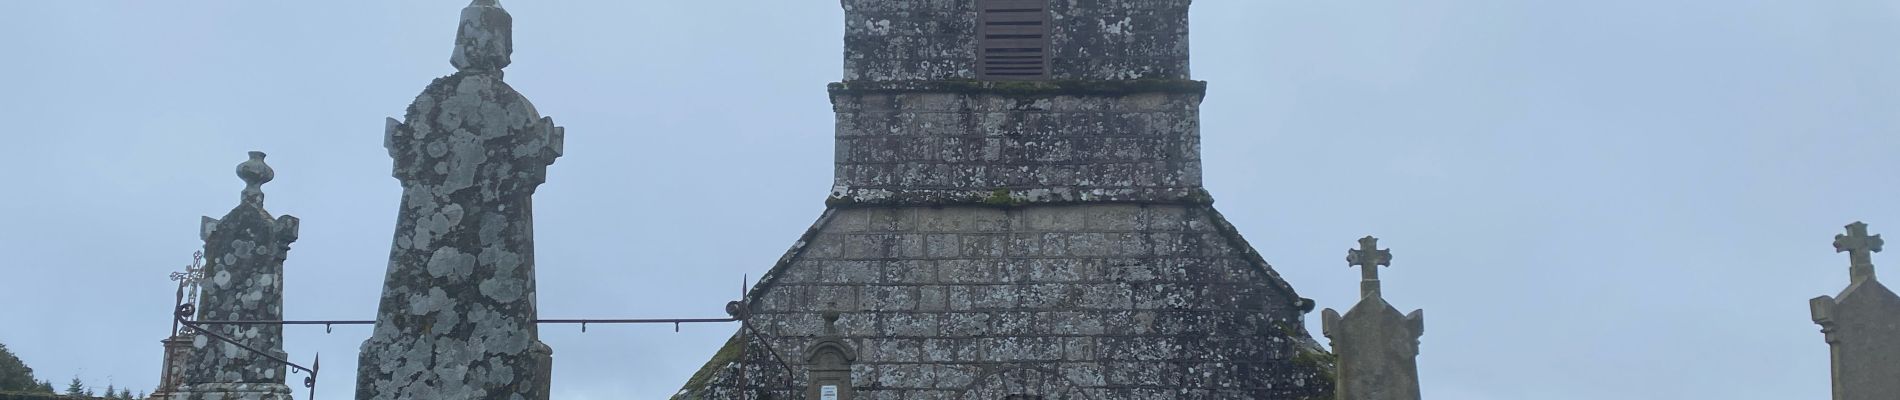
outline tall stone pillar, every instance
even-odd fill
[[[283,265],[290,244],[297,239],[299,219],[287,215],[274,219],[263,207],[262,185],[274,179],[274,172],[264,161],[265,153],[253,151],[237,169],[237,175],[248,184],[242,192],[241,203],[220,219],[204,218],[201,228],[205,258],[196,319],[201,320],[282,320]],[[284,382],[287,369],[283,364],[235,345],[213,339],[201,332],[194,335],[185,368],[183,385],[172,398],[235,400],[290,400],[290,390]],[[218,325],[203,327],[209,331],[240,342],[251,348],[269,352],[280,359],[284,359],[282,329],[280,325]]]
[[[1338,400],[1420,400],[1420,394],[1416,360],[1419,349],[1418,338],[1423,334],[1423,315],[1420,309],[1404,315],[1382,298],[1377,267],[1390,265],[1391,252],[1377,248],[1377,239],[1369,236],[1359,240],[1360,248],[1349,250],[1348,263],[1362,267],[1362,299],[1342,317],[1338,312],[1330,308],[1323,311],[1323,334],[1329,338],[1338,357],[1335,395]]]
[[[1812,319],[1821,327],[1831,352],[1832,390],[1834,400],[1890,400],[1900,395],[1900,297],[1875,279],[1871,253],[1881,251],[1883,243],[1879,235],[1867,235],[1867,224],[1856,222],[1846,226],[1847,234],[1837,235],[1834,244],[1837,251],[1850,253],[1850,285],[1837,296],[1821,296],[1810,300]]]
[[[404,191],[374,333],[361,347],[357,386],[357,399],[547,399],[552,350],[537,339],[532,194],[545,179],[546,168],[561,154],[563,131],[502,80],[511,53],[511,16],[493,0],[476,0],[464,9],[451,62],[459,72],[433,81],[407,110],[406,121],[388,120],[385,144],[394,160],[394,177],[401,181]]]

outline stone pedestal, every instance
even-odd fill
[[[272,180],[275,174],[264,162],[264,153],[251,151],[249,160],[239,165],[237,173],[248,185],[242,192],[242,203],[220,219],[204,218],[201,233],[205,243],[205,262],[196,319],[201,321],[282,320],[283,264],[290,244],[297,239],[299,220],[288,215],[273,219],[263,207],[261,185]],[[185,363],[183,384],[174,398],[232,400],[289,399],[285,365],[234,344],[216,340],[201,332],[192,336],[190,354]],[[282,325],[212,325],[203,329],[284,359]]]
[[[410,107],[405,121],[388,120],[385,143],[394,161],[394,176],[402,182],[404,191],[374,334],[360,348],[357,399],[548,399],[551,349],[537,339],[532,194],[545,178],[546,168],[560,155],[563,132],[550,118],[541,117],[527,100],[502,80],[510,46],[511,17],[493,1],[477,1],[464,9],[453,62],[459,72],[432,82]]]
[[[159,386],[149,394],[148,400],[171,400],[183,383],[186,364],[185,360],[190,357],[193,340],[191,335],[177,334],[160,341],[164,350],[164,355]]]

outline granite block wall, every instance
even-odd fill
[[[1063,80],[1188,79],[1188,11],[1191,0],[1053,0],[1049,2],[1051,22],[1051,78]],[[976,36],[975,0],[843,0],[846,19],[844,81],[975,80]]]

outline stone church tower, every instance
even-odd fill
[[[842,0],[846,16],[844,80],[829,87],[836,115],[836,171],[827,211],[753,289],[742,311],[755,334],[735,336],[675,397],[684,399],[789,398],[830,399],[1330,399],[1330,368],[1305,329],[1301,317],[1311,309],[1216,211],[1201,184],[1198,109],[1206,85],[1189,77],[1188,0]]]

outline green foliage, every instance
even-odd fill
[[[69,383],[63,394],[69,396],[80,396],[87,395],[87,390],[83,382],[79,377],[75,376]]]
[[[21,392],[33,393],[41,391],[43,382],[35,379],[32,369],[8,350],[4,344],[0,344],[0,391]],[[50,385],[46,385],[46,393],[51,393]]]

